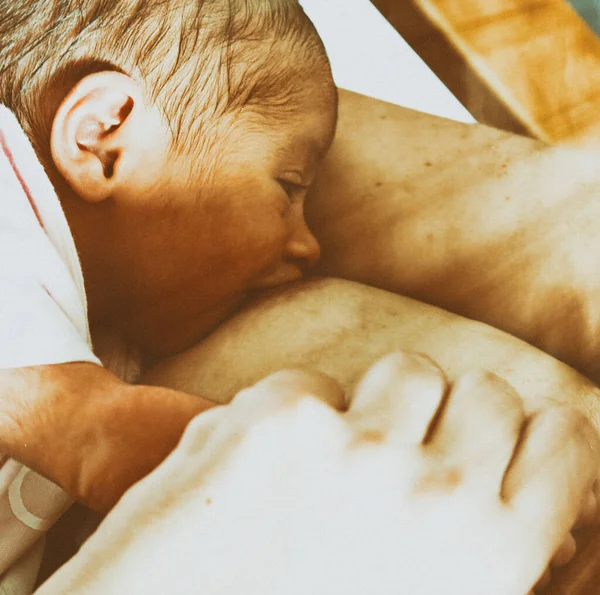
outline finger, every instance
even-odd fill
[[[302,398],[311,397],[319,400],[335,409],[340,410],[345,409],[346,401],[344,393],[337,381],[323,373],[298,369],[287,369],[272,374],[251,387],[240,392],[233,400],[231,404],[235,410],[252,419],[260,419],[267,413],[295,404]]]
[[[530,535],[544,535],[543,545],[548,548],[548,557],[557,549],[578,518],[583,502],[592,488],[600,461],[598,435],[587,419],[581,414],[566,406],[550,408],[535,415],[526,427],[517,451],[503,482],[503,498],[520,516]]]
[[[582,505],[580,509],[579,516],[575,523],[575,527],[579,528],[594,524],[600,523],[600,509],[599,505],[600,499],[600,480],[596,478],[589,492],[584,497]],[[543,398],[544,399],[526,400],[526,412],[531,415],[539,413],[546,410],[550,406],[565,406],[564,402],[558,400]]]
[[[576,553],[577,547],[575,539],[571,533],[568,533],[566,537],[555,553],[551,561],[551,565],[556,566],[565,566],[572,560]]]
[[[376,435],[384,439],[393,439],[408,445],[419,444],[423,441],[443,399],[448,385],[443,371],[431,360],[425,356],[402,352],[397,352],[384,357],[371,368],[355,390],[347,417],[355,426],[362,435]]]
[[[204,458],[215,460],[223,456],[223,445],[231,442],[233,437],[240,437],[250,428],[270,417],[292,409],[308,398],[315,399],[328,406],[323,408],[339,419],[339,425],[327,427],[330,435],[336,428],[344,426],[343,419],[332,410],[345,407],[345,396],[340,386],[335,380],[323,373],[290,368],[270,375],[256,384],[238,393],[230,403],[210,410],[198,416],[189,424],[176,452],[181,456],[188,456],[193,452],[195,457],[200,450]]]
[[[444,408],[432,429],[427,442],[427,448],[429,452],[456,465],[473,480],[486,481],[500,495],[502,480],[520,435],[525,418],[521,399],[510,385],[494,374],[483,372],[478,372],[461,376],[454,384]]]

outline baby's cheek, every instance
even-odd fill
[[[285,222],[280,216],[266,218],[258,225],[254,226],[250,233],[246,236],[247,238],[245,246],[240,246],[241,250],[240,258],[252,265],[258,269],[280,260],[285,250],[288,235],[287,232]]]

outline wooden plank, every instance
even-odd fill
[[[506,107],[490,90],[479,76],[470,66],[461,54],[431,22],[417,6],[409,0],[372,0],[372,2],[435,74],[472,115],[479,122],[519,134],[528,134],[528,132]]]
[[[600,40],[566,0],[371,0],[374,4],[478,121],[514,132],[530,134],[546,141],[591,145],[597,147],[600,142]]]
[[[415,3],[454,47],[494,94],[525,127],[530,133],[548,142],[588,142],[590,135],[596,139],[596,131],[600,126],[600,40],[565,0],[415,0]]]

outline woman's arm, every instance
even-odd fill
[[[519,137],[479,125],[460,124],[341,91],[339,131],[307,205],[308,219],[321,243],[323,257],[316,273],[346,278],[414,297],[508,331],[570,364],[598,381],[600,377],[600,290],[600,235],[595,230],[600,217],[600,168],[595,154],[569,149],[548,147],[537,141]]]
[[[582,410],[600,432],[600,390],[587,379],[556,359],[507,334],[485,325],[408,298],[360,284],[337,279],[315,279],[269,292],[234,315],[193,349],[163,361],[146,372],[141,379],[145,384],[165,387],[191,394],[208,394],[218,403],[228,403],[238,391],[281,369],[298,366],[323,372],[335,378],[346,392],[350,392],[363,371],[383,355],[396,350],[407,350],[425,354],[438,362],[452,378],[478,367],[491,371],[506,379],[523,397],[534,399],[551,397]]]

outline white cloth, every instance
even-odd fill
[[[82,272],[72,236],[60,204],[52,187],[28,140],[12,113],[5,108],[0,108],[0,189],[2,204],[0,215],[0,369],[78,361],[100,362],[93,354],[87,318],[87,306]]]
[[[87,305],[82,272],[75,246],[66,218],[53,188],[29,141],[13,114],[0,105],[0,369],[83,361],[101,364],[93,352],[87,317]],[[0,580],[0,595],[26,595],[32,592],[43,550],[40,538],[71,504],[69,497],[56,485],[15,461],[0,456],[0,573],[5,573]]]

